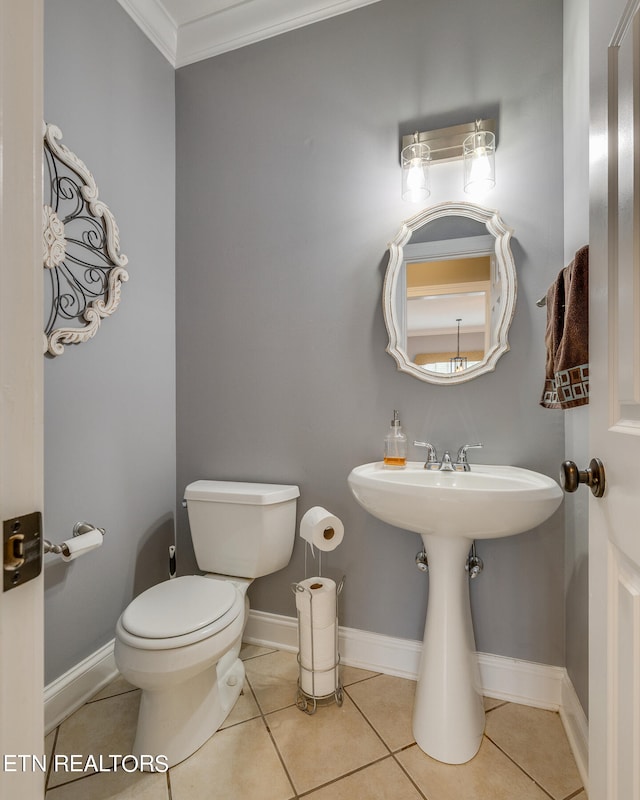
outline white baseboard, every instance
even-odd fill
[[[544,665],[479,652],[478,656],[483,692],[492,697],[558,711],[562,700],[562,683],[566,672],[563,668]],[[418,674],[422,642],[391,637],[351,628],[339,627],[339,647],[341,662],[346,665],[415,680]],[[297,618],[251,610],[244,635],[244,640],[249,643],[297,652]]]
[[[566,671],[562,684],[562,699],[560,707],[560,715],[585,789],[588,793],[589,784],[588,779],[588,721],[574,688]]]
[[[487,696],[507,701],[556,711],[560,708],[562,696],[561,692],[562,682],[567,670],[563,668],[483,653],[478,653],[478,659],[483,693]]]
[[[114,639],[105,645],[44,688],[44,698],[45,734],[50,732],[63,720],[80,707],[93,695],[99,691],[116,677],[118,673],[114,658]]]
[[[298,650],[297,622],[296,618],[258,611],[251,609],[243,635],[243,641],[247,643],[265,647],[272,647],[282,650],[292,652]]]
[[[572,684],[564,668],[546,665],[478,652],[478,658],[483,693],[491,697],[559,712],[583,782],[587,787],[588,769],[588,723]],[[339,647],[341,662],[346,665],[409,679],[417,679],[422,642],[396,638],[349,628],[339,627]],[[251,610],[243,638],[248,643],[292,651],[298,651],[296,618]]]
[[[339,627],[339,649],[341,662],[347,665],[414,680],[417,676],[422,642],[401,639],[350,628]],[[296,652],[298,648],[297,618],[251,610],[243,638],[245,642],[292,652]]]

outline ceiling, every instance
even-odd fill
[[[170,62],[176,68],[225,52],[374,3],[379,0],[117,0],[142,30]]]
[[[407,300],[407,312],[406,323],[408,336],[425,336],[451,334],[455,335],[457,331],[457,320],[461,318],[461,333],[480,333],[484,334],[486,325],[486,310],[487,300],[485,292],[462,292],[456,293],[413,298]]]

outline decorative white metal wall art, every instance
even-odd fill
[[[98,189],[93,176],[82,161],[60,142],[63,133],[56,125],[45,124],[43,130],[44,147],[43,222],[43,265],[49,281],[45,306],[48,310],[44,335],[44,352],[54,356],[63,354],[65,344],[85,342],[95,335],[103,318],[112,315],[119,305],[122,283],[128,280],[127,257],[120,252],[119,232],[114,216],[104,202],[98,199]]]

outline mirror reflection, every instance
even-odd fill
[[[409,256],[405,259],[406,277],[406,317],[407,355],[413,363],[440,373],[458,372],[480,363],[490,346],[490,331],[491,307],[500,302],[499,286],[496,285],[495,258],[491,252],[475,256],[445,259],[418,252],[414,262]],[[414,247],[419,251],[424,248]]]
[[[423,380],[437,383],[460,382],[493,369],[498,358],[508,349],[507,334],[515,303],[515,269],[509,246],[510,231],[493,211],[469,203],[445,204],[427,209],[406,222],[390,246],[390,260],[385,281],[384,309],[389,338],[388,352],[396,359],[399,368]]]

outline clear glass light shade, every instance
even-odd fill
[[[422,202],[430,196],[429,173],[430,151],[429,146],[423,143],[414,143],[404,148],[401,154],[402,176],[402,198],[406,201],[416,203]]]
[[[495,185],[495,135],[489,131],[477,131],[465,139],[463,143],[464,177],[464,191],[472,194],[482,194],[492,189]]]

